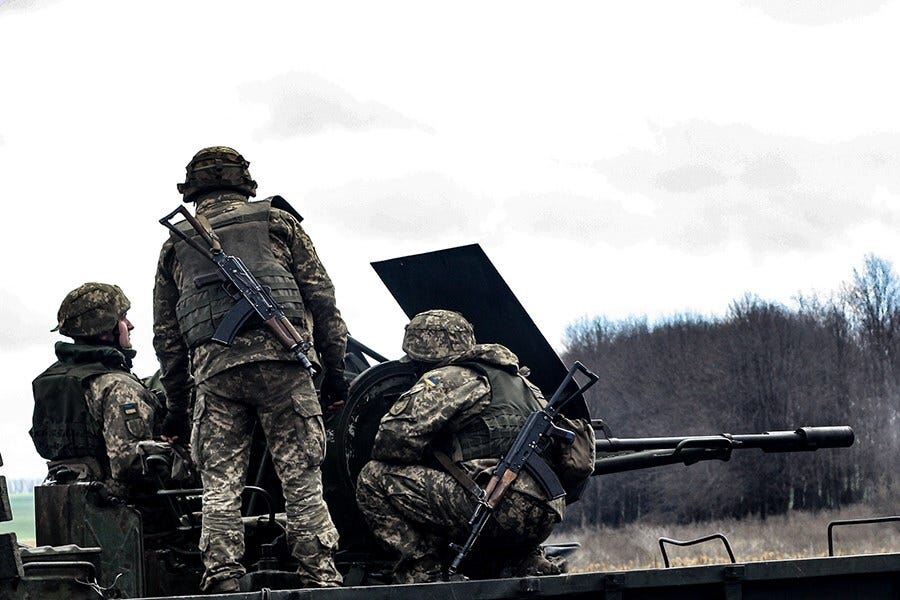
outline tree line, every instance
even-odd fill
[[[567,327],[565,363],[578,359],[601,377],[586,398],[593,417],[605,419],[615,437],[636,437],[759,432],[792,429],[801,426],[850,425],[857,435],[853,447],[804,453],[766,454],[758,450],[735,451],[730,461],[666,466],[592,478],[580,502],[571,506],[566,524],[579,527],[593,523],[620,524],[646,518],[677,522],[755,515],[763,518],[793,509],[836,508],[896,491],[900,444],[900,283],[890,262],[870,254],[840,289],[827,295],[799,296],[791,308],[749,294],[733,302],[724,318],[680,315],[651,325],[643,317],[614,322],[603,317],[584,318]]]

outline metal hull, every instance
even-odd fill
[[[900,553],[817,558],[613,572],[584,573],[536,578],[471,581],[409,585],[360,587],[316,590],[270,590],[218,596],[204,596],[204,598],[265,598],[269,600],[417,600],[422,599],[445,600],[503,600],[517,598],[550,598],[606,600],[778,600],[895,600],[900,597]]]

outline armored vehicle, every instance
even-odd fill
[[[247,575],[241,581],[242,592],[208,598],[352,600],[359,598],[411,599],[603,598],[611,600],[686,598],[735,600],[761,598],[900,598],[900,553],[833,557],[832,528],[854,523],[839,522],[828,525],[829,557],[743,563],[734,556],[728,540],[721,533],[686,541],[660,538],[660,546],[667,568],[626,571],[576,573],[519,579],[499,579],[490,556],[475,556],[463,563],[462,576],[454,581],[399,586],[388,583],[392,562],[368,531],[355,502],[355,478],[369,458],[378,423],[396,399],[417,379],[409,363],[387,359],[358,340],[350,339],[346,364],[352,379],[349,400],[341,411],[327,417],[328,449],[323,471],[326,499],[342,540],[336,560],[344,576],[344,588],[298,590],[285,538],[282,496],[262,436],[256,436],[244,501]],[[143,507],[125,504],[96,483],[68,485],[42,485],[35,490],[37,548],[19,548],[14,534],[0,536],[0,597],[18,600],[65,598],[182,598],[196,594],[202,569],[197,548],[200,490],[163,487]],[[433,307],[461,311],[474,325],[479,338],[509,346],[532,371],[531,379],[545,391],[557,389],[568,371],[479,246],[471,245],[373,263],[373,267],[408,317]],[[591,419],[598,438],[594,475],[672,464],[689,464],[706,460],[727,460],[733,451],[753,448],[771,452],[805,451],[850,446],[855,438],[849,426],[802,427],[776,432],[654,438],[615,438],[602,420]],[[670,568],[666,547],[705,542],[724,543],[731,561],[725,564]],[[592,419],[585,401],[573,383],[575,397],[565,408],[566,416]],[[562,557],[578,551],[577,545],[559,544],[545,547],[547,555]],[[0,518],[11,519],[4,484]],[[568,502],[578,502],[581,489],[566,489]],[[897,521],[899,517],[885,516],[862,522]]]

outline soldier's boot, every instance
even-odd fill
[[[565,572],[565,564],[547,558],[540,547],[535,547],[531,552],[524,556],[519,555],[518,557],[512,558],[504,564],[500,571],[500,578],[514,578],[551,575],[558,575]]]
[[[337,530],[330,530],[322,534],[296,540],[292,548],[292,555],[298,562],[297,574],[301,577],[303,587],[310,588],[339,587],[342,583],[342,577],[335,565],[333,556],[337,543]]]
[[[232,593],[240,591],[239,579],[233,577],[225,579],[211,582],[205,586],[205,593],[210,595],[215,594]]]
[[[428,554],[424,556],[416,558],[406,558],[401,560],[394,569],[393,574],[393,582],[399,584],[438,582],[443,581],[443,566],[439,558],[433,554]]]

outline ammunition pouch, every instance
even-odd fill
[[[594,430],[589,421],[582,419],[570,419],[560,415],[556,420],[556,425],[573,432],[575,436],[574,441],[568,444],[555,437],[549,452],[554,471],[564,486],[568,488],[578,485],[590,477],[593,472],[596,455],[595,438]]]

